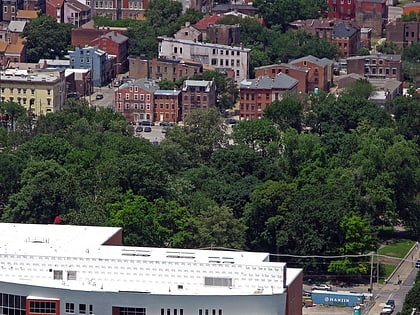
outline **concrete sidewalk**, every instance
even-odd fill
[[[397,266],[394,271],[387,280],[385,284],[375,284],[373,288],[374,297],[378,299],[374,299],[373,303],[366,314],[369,315],[379,315],[381,311],[387,300],[387,298],[379,293],[384,292],[391,294],[390,295],[397,291],[401,290],[401,288],[415,267],[415,263],[417,259],[420,259],[420,252],[419,245],[415,244],[409,252],[401,261]],[[395,313],[401,310],[402,306],[402,302],[401,305],[396,305]]]

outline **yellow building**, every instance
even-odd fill
[[[62,109],[66,96],[66,82],[64,73],[64,69],[38,69],[30,70],[8,69],[0,72],[0,98],[3,102],[12,101],[20,104],[30,111],[36,116],[42,115]]]

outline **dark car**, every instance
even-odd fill
[[[137,127],[136,127],[135,131],[138,132],[142,132],[143,131],[143,127],[139,126]]]
[[[150,121],[144,120],[142,122],[141,120],[141,125],[144,126],[152,126],[152,123]]]
[[[151,132],[152,130],[152,128],[147,126],[147,127],[144,128],[144,132]]]
[[[168,129],[169,128],[166,127],[162,128],[162,133],[167,133]]]
[[[236,125],[237,124],[237,120],[233,118],[228,118],[227,121],[228,124],[232,125]]]
[[[158,124],[161,126],[173,126],[173,123],[169,122],[162,121]]]
[[[416,262],[415,266],[416,268],[420,268],[420,260],[419,258]]]
[[[104,98],[103,94],[97,94],[96,96],[96,100],[100,100]]]

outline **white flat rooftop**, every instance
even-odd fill
[[[290,283],[300,274],[301,270],[286,268],[286,263],[270,262],[268,253],[233,251],[138,247],[102,245],[120,232],[122,228],[58,225],[47,225],[0,223],[0,281],[82,290],[131,291],[161,294],[282,294],[286,285]]]

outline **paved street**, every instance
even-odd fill
[[[415,268],[414,264],[417,259],[420,259],[420,249],[413,248],[391,276],[386,284],[378,284],[374,283],[373,288],[373,300],[368,302],[362,310],[362,315],[379,315],[387,300],[394,299],[396,303],[394,314],[396,314],[402,310],[402,306],[407,292],[412,288],[418,269]],[[319,306],[303,308],[303,315],[329,314],[334,315],[352,315],[354,311],[352,307],[339,307],[323,306],[319,305]],[[362,292],[367,293],[369,286],[358,286],[347,289],[352,292]],[[333,287],[333,290],[342,290],[342,289]],[[398,284],[398,280],[401,280],[401,284]]]

